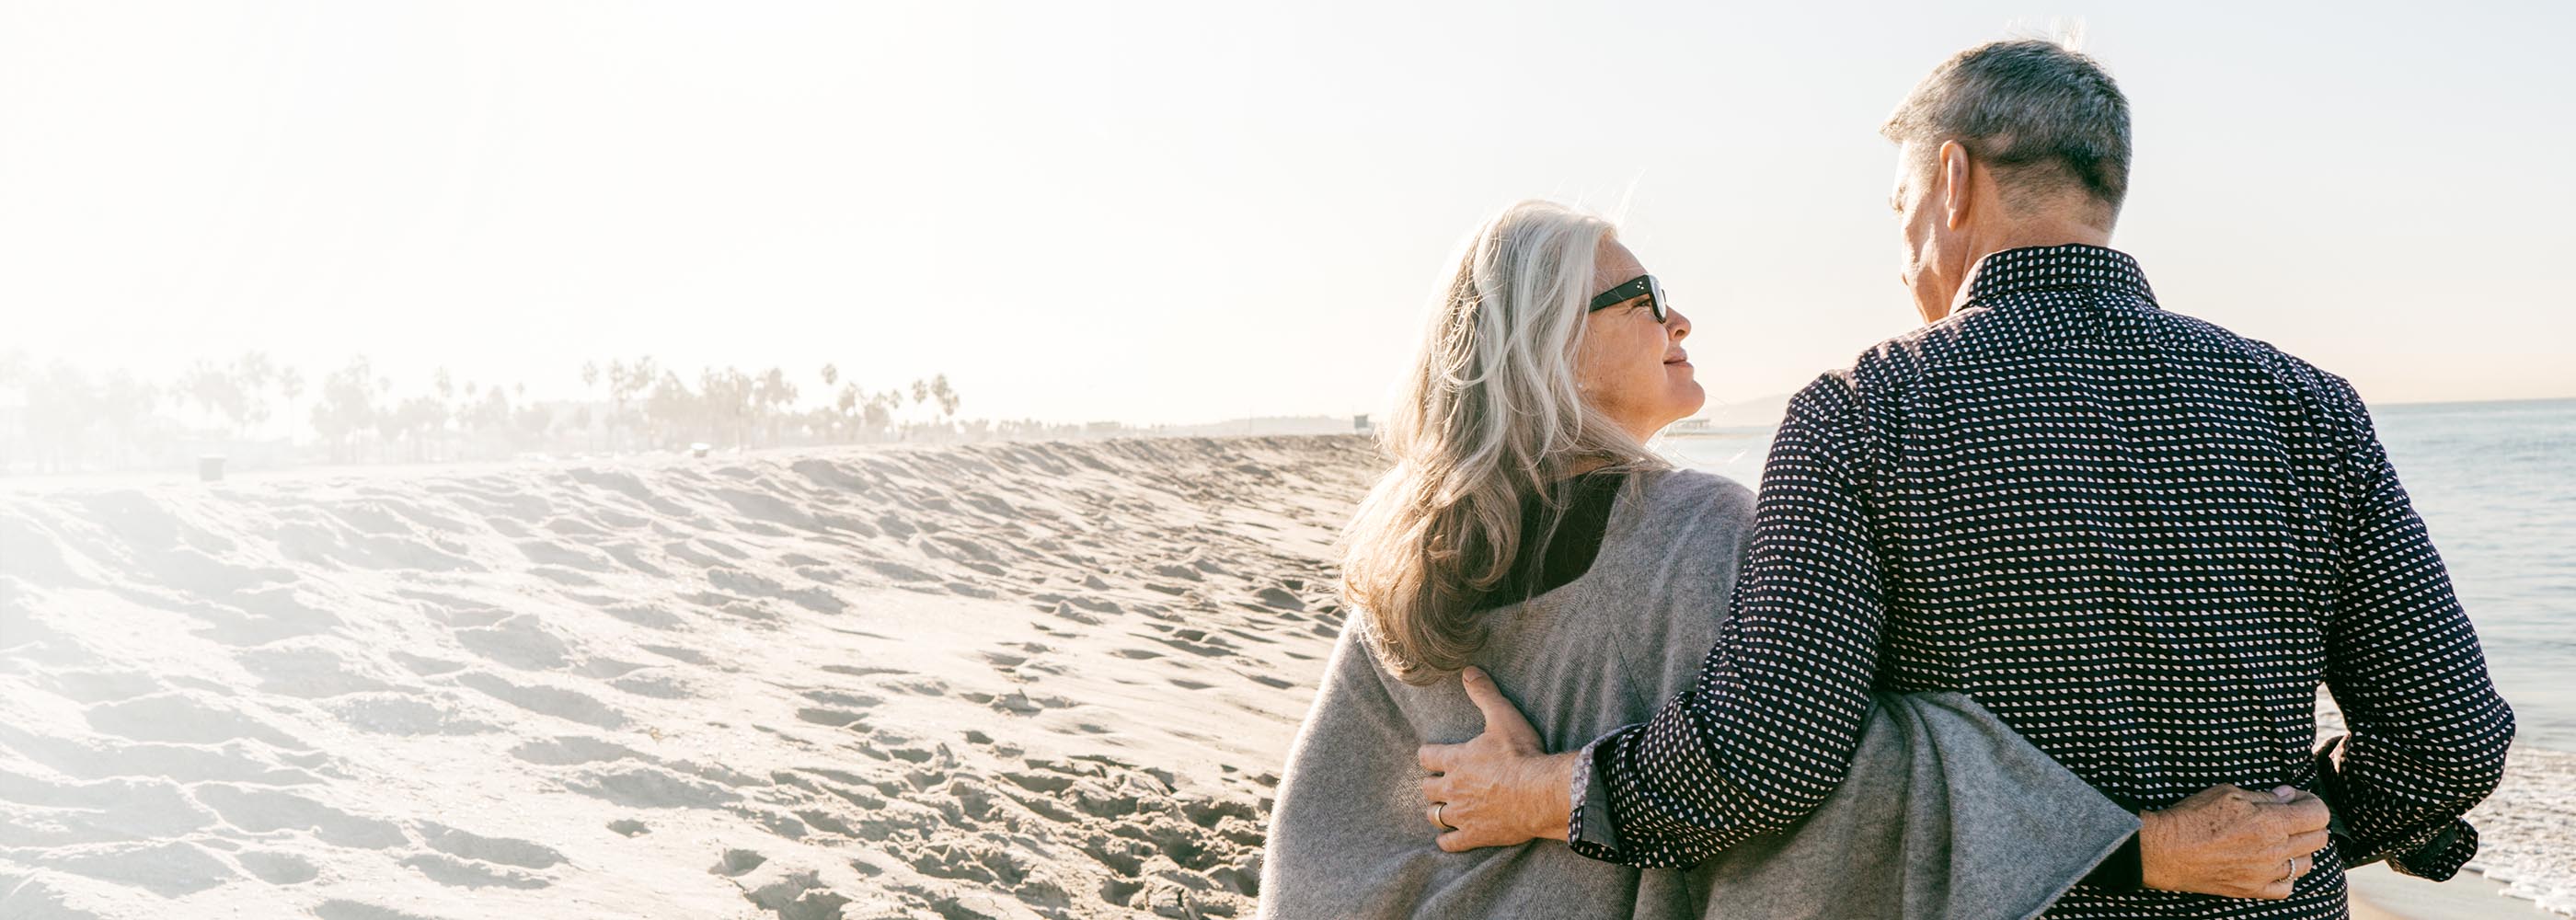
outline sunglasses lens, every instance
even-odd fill
[[[1649,277],[1650,298],[1653,305],[1654,316],[1658,323],[1667,323],[1669,319],[1669,310],[1667,297],[1658,280]]]

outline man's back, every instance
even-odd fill
[[[2035,273],[2028,284],[1982,277],[1974,304],[1949,320],[1883,346],[1856,364],[1848,385],[1870,456],[1873,529],[1884,540],[1883,584],[1887,610],[1876,682],[1881,690],[1965,689],[2052,756],[2108,794],[2162,807],[2218,782],[2258,787],[2311,785],[2315,690],[2325,675],[2325,639],[2335,609],[2338,533],[2350,423],[2335,380],[2263,345],[2155,307],[2141,280],[2118,272],[2099,287],[2061,287],[2058,273]]]
[[[2108,248],[2064,246],[1996,253],[1980,265],[1966,311],[1867,353],[1849,372],[1823,378],[1794,401],[1765,476],[1756,542],[1731,620],[1696,689],[1636,734],[1606,738],[1594,754],[1623,838],[1592,854],[1650,863],[1661,846],[1677,859],[1781,822],[1840,779],[1854,691],[1963,689],[2059,762],[2126,805],[2163,808],[2213,784],[2316,789],[2314,690],[2329,682],[2355,728],[2338,813],[2363,853],[2319,852],[2320,870],[2396,852],[2410,871],[2446,878],[2475,847],[2455,818],[2493,788],[2512,721],[2488,682],[2474,636],[2348,385],[2262,344],[2157,308],[2133,261]],[[2079,887],[2050,916],[2162,916],[2229,903],[2213,897],[2149,891],[2117,895]],[[2342,917],[2342,873],[2321,870],[2302,879],[2289,902],[2234,902],[2269,917]],[[1672,751],[1705,746],[1704,764]]]

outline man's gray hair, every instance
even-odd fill
[[[2117,214],[2126,191],[2131,151],[2130,121],[2127,101],[2105,70],[2094,59],[2053,41],[2025,39],[1994,42],[1964,51],[1940,65],[1913,90],[1881,130],[1889,139],[1935,149],[1944,141],[1960,141],[1973,159],[1997,170],[2008,191],[2080,187]]]

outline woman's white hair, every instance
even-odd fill
[[[1596,252],[1616,231],[1609,221],[1548,202],[1527,201],[1502,210],[1471,235],[1435,306],[1413,370],[1404,378],[1380,436],[1393,464],[1364,500],[1345,535],[1344,599],[1370,619],[1377,656],[1400,679],[1419,684],[1464,667],[1486,638],[1478,607],[1518,564],[1534,575],[1542,559],[1520,559],[1524,505],[1532,495],[1541,499],[1543,529],[1552,531],[1566,503],[1568,474],[1587,467],[1638,470],[1665,466],[1642,443],[1584,400],[1575,374],[1588,302],[1595,291]]]

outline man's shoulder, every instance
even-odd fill
[[[1881,341],[1860,352],[1849,365],[1823,373],[1791,399],[1789,416],[1815,422],[1844,417],[1867,404],[1890,405],[1944,368],[1966,362],[1993,358],[1997,317],[1990,308],[1979,306]],[[2294,393],[2332,419],[2367,424],[2366,409],[2349,381],[2267,342],[2238,334],[2209,320],[2157,310],[2157,347],[2179,352],[2231,356],[2258,370],[2283,390]]]
[[[1838,419],[1867,402],[1913,388],[1933,367],[1951,360],[1959,352],[1974,315],[1956,315],[1881,341],[1858,353],[1849,364],[1823,372],[1789,400],[1787,418],[1822,423]]]
[[[2312,403],[2313,407],[2336,422],[2367,425],[2367,412],[2357,392],[2348,380],[2263,340],[2246,337],[2209,320],[2167,312],[2162,314],[2165,326],[2161,338],[2176,350],[2239,356],[2259,369],[2282,388]]]

